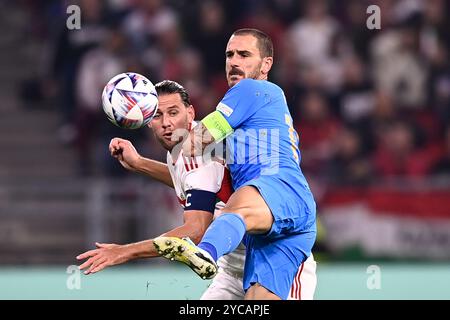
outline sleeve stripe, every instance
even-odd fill
[[[183,156],[182,158],[183,158],[184,165],[187,172],[191,171],[190,170],[190,166],[188,166],[188,163],[186,157]]]
[[[198,168],[198,164],[196,158],[197,157],[192,157],[193,163],[194,168]]]
[[[188,172],[197,168],[199,168],[199,166],[195,157],[188,157],[182,156],[186,171]]]

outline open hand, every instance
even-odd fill
[[[126,248],[120,245],[114,244],[96,243],[97,249],[90,250],[75,257],[79,260],[87,259],[84,263],[79,266],[80,270],[86,269],[83,274],[95,273],[102,270],[107,267],[123,263],[129,260],[127,253]]]

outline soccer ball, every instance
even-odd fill
[[[158,106],[158,98],[156,90],[153,84],[145,77],[136,73],[128,72],[119,74],[112,78],[105,86],[102,95],[102,101],[103,109],[110,121],[118,127],[126,129],[136,129],[144,127],[150,121],[156,113]]]

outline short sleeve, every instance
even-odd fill
[[[184,191],[189,190],[201,190],[216,193],[220,190],[224,174],[224,166],[218,162],[212,161],[207,164],[202,165],[197,169],[187,172],[187,173],[184,179],[182,187]]]
[[[267,93],[263,92],[263,87],[260,80],[244,79],[229,89],[221,101],[216,108],[226,119],[230,126],[235,129],[239,126],[261,108],[269,102],[270,98]]]

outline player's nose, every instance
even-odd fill
[[[233,55],[233,56],[228,58],[227,62],[228,62],[231,68],[239,68],[239,60],[237,56],[238,55]]]
[[[238,60],[235,60],[230,63],[231,69],[240,69],[240,65]]]
[[[169,117],[167,116],[163,116],[162,119],[162,127],[165,129],[171,126],[172,124],[172,123]]]

